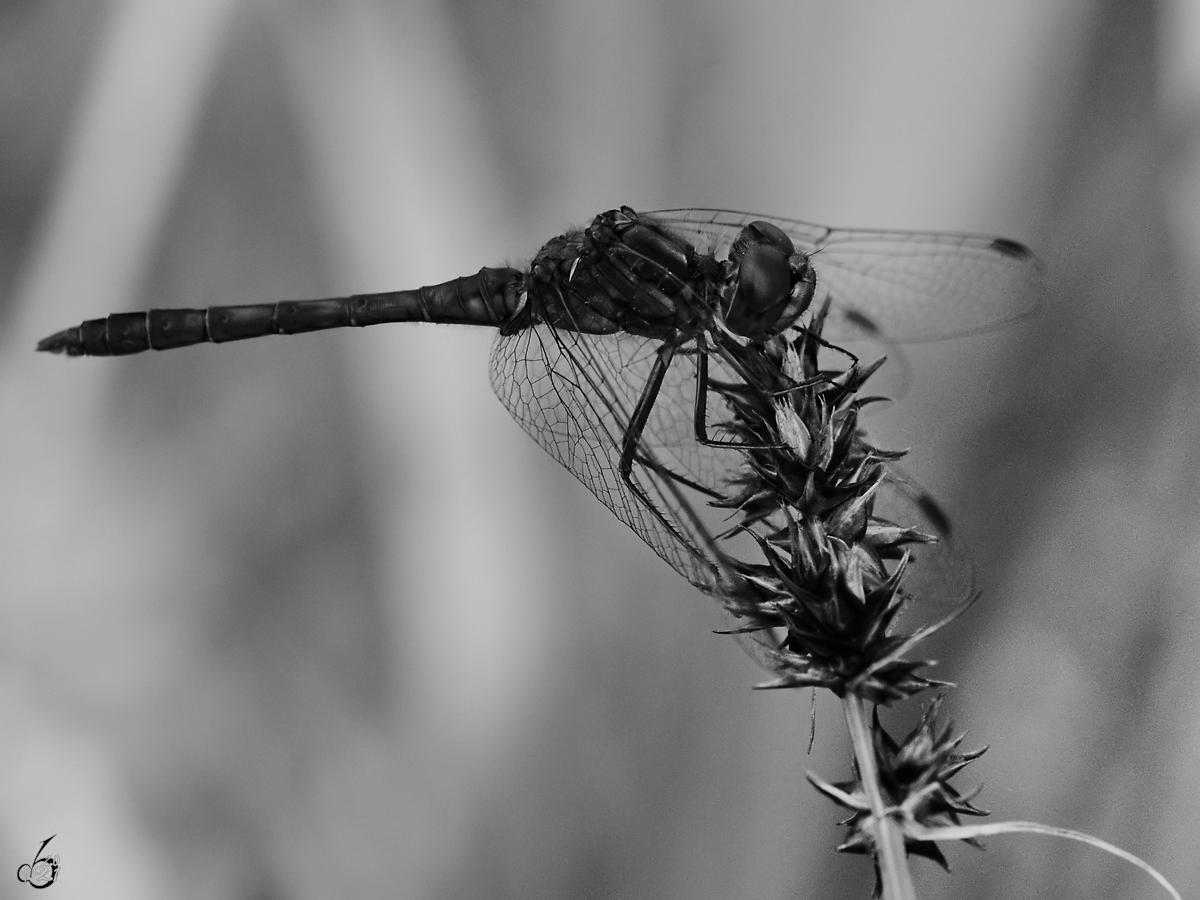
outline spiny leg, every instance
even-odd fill
[[[724,584],[713,584],[714,589],[727,588],[740,580],[729,563],[728,559],[680,489],[682,485],[715,499],[722,499],[717,492],[679,474],[654,458],[647,448],[642,447],[642,436],[677,347],[668,343],[658,350],[655,362],[623,436],[619,471],[621,478],[646,509],[650,511],[686,545],[691,546],[691,542],[632,478],[632,466],[635,461],[657,475],[662,486],[673,498],[675,507],[690,519],[692,530],[704,545],[708,555],[707,562],[720,572]]]
[[[708,356],[708,348],[702,336],[697,339],[697,367],[693,422],[695,440],[699,445],[722,448],[749,450],[762,449],[774,449],[784,446],[778,443],[762,444],[753,444],[736,441],[714,439],[709,437],[707,431]],[[739,364],[729,356],[725,358],[750,385],[751,380]]]
[[[661,388],[665,376],[677,347],[670,343],[664,343],[656,353],[656,359],[622,438],[622,449],[618,469],[620,477],[646,509],[652,512],[660,521],[686,545],[690,545],[686,538],[632,478],[632,467],[635,459],[660,475],[665,467],[653,460],[647,452],[638,453],[643,433]]]
[[[619,465],[620,476],[636,492],[641,493],[631,480],[632,465],[647,422],[676,349],[674,344],[664,343],[657,352],[654,364],[622,438],[622,450]]]
[[[804,368],[818,373],[801,380],[787,388],[773,392],[772,397],[783,397],[820,384],[837,387],[842,385],[845,377],[848,373],[859,369],[860,359],[856,354],[839,345],[826,340],[818,333],[811,329],[804,329],[804,340],[799,352],[804,360]],[[817,347],[821,347],[842,355],[850,361],[850,367],[842,372],[831,375],[820,371],[817,365]]]
[[[858,356],[845,348],[831,342],[810,330],[806,330],[806,339],[814,341],[818,345],[834,352],[842,354],[851,360],[852,365],[857,365],[860,361]]]

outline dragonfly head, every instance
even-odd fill
[[[790,326],[809,306],[816,288],[815,276],[807,254],[797,252],[787,234],[774,224],[759,220],[746,225],[730,248],[731,275],[723,293],[724,304],[722,310],[725,324],[733,333],[754,339],[764,339],[780,333]]]

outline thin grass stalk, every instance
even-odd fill
[[[916,894],[908,864],[904,836],[899,824],[889,815],[879,784],[874,748],[866,717],[864,700],[852,695],[843,698],[843,709],[852,741],[855,759],[862,784],[869,800],[874,823],[879,878],[884,900],[916,900]]]

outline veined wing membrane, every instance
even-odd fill
[[[743,227],[754,220],[767,220],[789,234],[797,249],[809,254],[818,279],[813,305],[818,307],[826,295],[832,295],[832,308],[823,336],[834,341],[882,337],[903,342],[941,339],[975,333],[1024,316],[1038,307],[1042,268],[1029,248],[1008,239],[981,235],[830,228],[797,220],[720,210],[676,209],[646,214],[691,242],[701,252],[712,252],[723,259]]]
[[[919,530],[938,537],[937,543],[910,545],[912,559],[903,583],[903,589],[910,597],[901,619],[907,630],[931,624],[971,599],[976,591],[976,573],[970,554],[956,540],[942,511],[928,492],[912,481],[898,467],[892,466],[888,477],[878,493],[873,513],[876,519]]]
[[[523,429],[675,569],[696,586],[711,594],[716,587],[719,562],[711,547],[723,513],[707,508],[704,490],[721,491],[729,474],[743,464],[740,451],[703,446],[695,441],[693,420],[696,368],[694,353],[680,348],[670,364],[644,430],[630,476],[654,510],[647,507],[620,475],[619,466],[626,429],[650,376],[661,341],[626,334],[590,335],[558,329],[542,324],[497,337],[491,356],[490,374],[494,392]],[[709,406],[717,406],[720,399],[710,392]],[[719,367],[713,377],[733,377]],[[721,412],[717,409],[709,411],[710,422]]]

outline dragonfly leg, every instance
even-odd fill
[[[806,330],[803,345],[800,352],[805,358],[804,368],[818,373],[772,395],[780,397],[820,384],[835,386],[839,384],[837,377],[821,373],[817,368],[817,347],[822,347],[846,357],[850,362],[850,367],[847,372],[858,368],[860,364],[860,357],[845,348],[826,340],[813,330]]]
[[[656,459],[650,450],[642,445],[642,436],[676,349],[674,345],[666,343],[659,349],[654,365],[622,438],[622,451],[618,467],[620,477],[643,506],[686,546],[691,547],[707,564],[720,572],[722,578],[714,580],[713,589],[719,590],[722,582],[727,586],[737,581],[726,558],[682,491],[681,485],[715,499],[721,499],[718,493],[676,472]],[[670,521],[659,506],[633,478],[634,461],[658,477],[658,482],[671,497],[674,507],[690,520],[693,533],[704,545],[707,556],[694,546],[693,540],[680,532],[678,525]]]
[[[694,410],[694,436],[697,443],[706,446],[748,450],[757,449],[776,449],[785,446],[777,443],[763,444],[755,444],[709,438],[707,430],[708,357],[708,349],[700,339],[697,345],[697,368]],[[740,370],[735,361],[730,360],[731,364]]]
[[[619,464],[619,474],[631,487],[635,487],[631,480],[632,465],[647,422],[676,349],[673,344],[664,343],[657,352],[656,359],[646,384],[638,401],[622,439],[622,451]]]
[[[837,381],[831,376],[822,374],[818,374],[779,391],[773,392],[772,397],[783,397],[795,392],[809,388],[819,384],[835,385]]]
[[[841,354],[850,359],[853,365],[857,365],[860,361],[858,356],[841,346],[836,344],[832,343],[811,331],[806,331],[806,339],[811,339],[817,344],[824,348]]]

